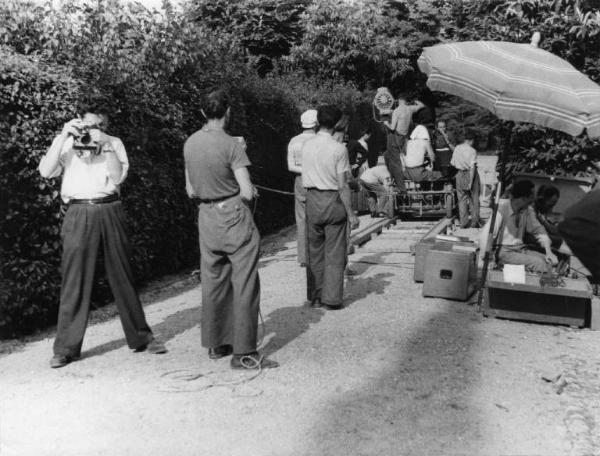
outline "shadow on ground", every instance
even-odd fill
[[[172,339],[176,336],[200,324],[201,307],[199,306],[172,313],[159,324],[152,327],[153,333],[161,340],[165,343]],[[120,339],[111,341],[92,348],[82,353],[82,358],[88,358],[104,354],[110,351],[118,349],[126,345],[126,340],[122,338]]]
[[[365,380],[359,389],[344,390],[340,384],[341,394],[321,406],[322,412],[305,442],[306,455],[418,455],[483,454],[475,443],[484,441],[477,411],[470,402],[470,395],[479,374],[472,360],[476,336],[472,321],[465,317],[452,316],[458,303],[440,302],[444,308],[432,316],[422,327],[409,329],[410,337],[401,335],[408,330],[399,323],[398,336],[372,331],[372,336],[396,354],[395,360],[380,371],[364,376]]]

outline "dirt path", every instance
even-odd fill
[[[253,379],[230,371],[227,360],[209,361],[199,342],[200,286],[186,281],[170,286],[162,300],[151,295],[152,303],[146,306],[148,321],[171,350],[164,356],[133,353],[126,347],[118,319],[90,326],[84,344],[83,359],[62,369],[48,369],[52,337],[32,342],[0,358],[0,456],[59,455],[303,456],[342,455],[600,455],[598,424],[600,420],[600,332],[485,318],[470,304],[421,297],[421,285],[412,281],[413,257],[406,253],[420,234],[402,224],[360,248],[351,258],[352,266],[359,274],[347,280],[345,309],[333,312],[303,308],[305,276],[296,263],[292,229],[264,241],[266,252],[261,261],[262,304],[265,332],[262,350],[282,365]]]

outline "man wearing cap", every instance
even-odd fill
[[[306,141],[302,150],[302,182],[307,191],[306,203],[307,255],[307,293],[313,306],[332,310],[342,308],[344,271],[347,260],[347,242],[346,227],[349,220],[352,229],[358,228],[359,222],[351,207],[350,194],[347,179],[350,169],[346,147],[332,138],[333,131],[342,114],[340,110],[334,106],[325,105],[318,109],[319,132],[312,138]]]
[[[129,245],[125,228],[124,214],[120,199],[120,186],[126,177],[129,166],[124,145],[119,138],[105,134],[108,116],[96,108],[89,107],[81,119],[74,119],[65,124],[61,134],[56,137],[39,165],[39,173],[46,178],[53,178],[62,175],[61,198],[68,207],[65,214],[61,231],[63,246],[61,265],[62,277],[57,332],[53,347],[54,355],[50,363],[51,368],[60,368],[79,358],[88,318],[98,250],[103,247],[106,272],[129,347],[138,351],[147,351],[154,354],[166,353],[166,349],[163,344],[155,339],[146,321],[143,309],[133,283],[133,274],[129,261]]]
[[[302,185],[302,147],[307,140],[315,136],[318,123],[317,120],[317,111],[313,109],[309,109],[302,114],[300,118],[303,132],[291,139],[288,145],[288,149],[287,158],[289,171],[296,174],[294,186],[295,202],[295,217],[297,228],[297,259],[301,266],[306,267],[306,191]]]

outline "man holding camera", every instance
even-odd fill
[[[49,365],[54,368],[62,367],[79,358],[88,318],[96,262],[100,245],[103,249],[107,276],[117,306],[128,345],[133,349],[157,354],[166,352],[164,345],[155,339],[146,321],[143,309],[133,283],[133,275],[129,260],[129,246],[124,224],[124,213],[121,205],[119,188],[126,177],[129,165],[124,145],[120,139],[104,133],[108,117],[90,108],[81,119],[74,119],[65,124],[61,133],[54,140],[39,166],[40,174],[47,179],[62,175],[61,198],[67,206],[61,232],[63,250],[61,266],[62,277],[60,303],[53,357]]]

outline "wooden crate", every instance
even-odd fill
[[[526,274],[526,284],[520,284],[505,282],[502,271],[489,271],[484,292],[483,309],[484,316],[488,316],[547,323],[551,323],[583,327],[589,319],[592,294],[592,289],[587,279],[580,279],[564,278],[565,287],[540,286],[538,275]]]
[[[427,253],[425,261],[423,296],[430,297],[438,297],[457,300],[466,301],[475,290],[477,285],[477,248],[472,244],[468,246],[456,245],[460,243],[447,243],[441,244],[437,243]]]

